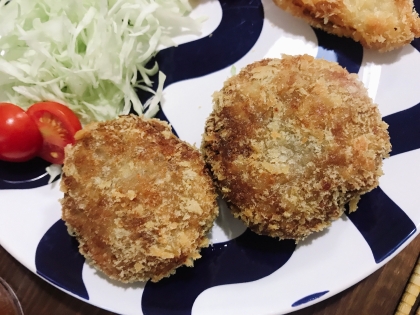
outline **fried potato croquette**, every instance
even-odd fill
[[[376,187],[382,172],[382,159],[387,157],[391,148],[386,123],[382,121],[377,107],[368,96],[366,90],[355,74],[350,74],[338,64],[304,55],[300,56],[285,56],[281,59],[267,59],[248,65],[239,74],[228,79],[221,90],[213,95],[213,111],[206,122],[201,149],[205,160],[210,166],[216,185],[230,206],[234,216],[240,218],[256,233],[283,239],[301,240],[314,232],[321,231],[342,215],[348,201],[351,212],[355,210],[360,196]]]
[[[364,47],[373,49],[383,52],[404,46],[409,43],[415,38],[420,36],[420,19],[413,7],[413,0],[357,0],[353,1],[345,0],[274,0],[276,5],[295,16],[302,18],[312,26],[322,29],[327,32],[335,35],[349,37],[362,44]]]
[[[66,147],[61,188],[64,193],[62,201],[62,217],[66,224],[70,233],[76,237],[79,242],[79,250],[91,264],[113,279],[124,282],[145,281],[149,279],[155,282],[174,273],[176,268],[183,265],[192,266],[194,260],[200,258],[200,248],[208,246],[207,233],[211,227],[218,213],[214,187],[199,151],[173,135],[169,125],[156,119],[147,119],[131,115],[121,117],[112,121],[91,123],[76,134],[76,144]]]

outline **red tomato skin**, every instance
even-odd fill
[[[39,102],[31,105],[27,111],[28,115],[33,116],[31,117],[37,116],[39,117],[41,112],[49,112],[61,120],[69,129],[73,134],[82,128],[80,121],[76,115],[71,109],[64,105],[56,102]]]
[[[43,141],[41,134],[35,122],[27,114],[22,108],[10,103],[0,103],[0,159],[5,161],[16,162],[24,162],[34,158],[42,147]]]
[[[56,164],[62,164],[64,160],[64,147],[68,144],[73,144],[75,141],[74,136],[76,132],[82,128],[80,121],[73,111],[66,106],[62,104],[54,102],[42,102],[31,105],[27,111],[28,115],[31,116],[38,126],[43,138],[43,145],[38,155],[46,161]]]

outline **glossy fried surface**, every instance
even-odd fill
[[[247,66],[239,74],[228,79],[221,90],[213,95],[213,112],[207,120],[201,150],[212,171],[216,185],[230,205],[235,216],[241,218],[254,232],[284,239],[301,240],[313,232],[320,231],[342,215],[345,203],[350,202],[350,209],[355,210],[360,196],[376,187],[382,172],[382,158],[387,157],[391,148],[386,124],[382,120],[377,107],[368,96],[366,90],[354,74],[350,74],[338,64],[305,56],[285,56],[281,59],[266,59]]]
[[[391,50],[408,44],[415,38],[420,36],[420,19],[413,7],[413,0],[273,0],[276,5],[295,16],[302,18],[311,25],[324,30],[329,33],[341,36],[349,37],[361,43],[364,47],[378,50],[382,52]]]
[[[125,282],[144,281],[149,279],[157,281],[174,273],[176,268],[182,265],[192,266],[194,260],[200,257],[200,248],[208,246],[207,234],[218,212],[213,184],[200,154],[197,149],[173,136],[169,125],[156,119],[147,119],[134,116],[123,116],[118,119],[106,122],[92,123],[76,134],[76,144],[66,148],[66,154],[61,185],[64,196],[62,200],[62,217],[65,221],[70,233],[78,239],[80,252],[86,257],[89,262],[113,279]]]

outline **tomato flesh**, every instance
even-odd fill
[[[35,157],[38,153],[42,146],[43,140],[40,132],[36,124],[32,119],[24,110],[14,104],[6,103],[0,103],[0,159],[5,161],[16,162],[25,162]]]
[[[53,102],[41,102],[33,105],[27,111],[28,115],[32,117],[38,126],[43,138],[43,145],[38,155],[45,160],[54,164],[62,164],[64,160],[64,149],[66,145],[75,143],[74,134],[81,129],[81,124],[74,112],[64,105]]]

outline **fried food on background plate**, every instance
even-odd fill
[[[200,248],[208,246],[207,233],[211,227],[218,213],[215,191],[204,162],[198,150],[174,136],[168,124],[156,119],[147,119],[132,115],[121,117],[112,121],[91,123],[76,134],[76,143],[66,148],[61,186],[64,196],[62,200],[62,217],[68,227],[69,233],[78,239],[80,252],[86,257],[87,261],[113,279],[125,282],[144,281],[150,279],[155,282],[174,273],[176,268],[183,265],[192,266],[194,260],[200,258]]]
[[[349,202],[350,211],[356,210],[360,196],[376,187],[382,173],[382,159],[388,156],[391,147],[386,123],[382,121],[378,108],[368,96],[367,91],[354,73],[350,74],[338,64],[304,55],[300,56],[285,56],[281,59],[265,59],[248,65],[239,74],[228,79],[221,90],[213,95],[213,111],[206,122],[201,149],[205,160],[210,166],[216,185],[230,206],[234,215],[242,220],[256,233],[283,239],[301,240],[314,232],[320,231],[343,214],[345,204]]]
[[[276,5],[295,16],[302,18],[307,22],[314,27],[322,29],[327,32],[335,35],[349,37],[362,44],[364,47],[374,49],[383,52],[404,46],[409,43],[415,38],[420,36],[420,19],[413,7],[413,0],[273,0]]]

